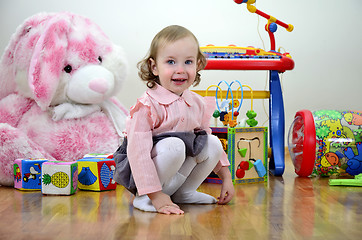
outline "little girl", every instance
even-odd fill
[[[184,214],[177,204],[226,204],[232,199],[234,192],[230,171],[228,169],[229,163],[218,138],[212,135],[209,123],[215,104],[215,100],[211,98],[204,98],[188,90],[191,85],[197,85],[200,81],[199,71],[205,67],[206,60],[199,48],[198,39],[188,30],[182,26],[173,25],[165,28],[156,35],[152,41],[148,56],[138,64],[140,77],[147,82],[148,89],[131,109],[126,124],[126,137],[123,143],[114,155],[116,163],[115,180],[124,186],[136,196],[133,202],[134,207],[144,211],[149,211],[167,214]],[[212,170],[222,179],[221,193],[217,200],[212,196],[196,191]]]

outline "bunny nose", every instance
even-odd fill
[[[108,89],[108,85],[107,81],[103,78],[98,78],[96,79],[92,79],[94,80],[90,81],[89,86],[90,89],[98,93],[102,94],[106,93]]]

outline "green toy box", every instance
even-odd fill
[[[237,127],[233,128],[227,127],[212,127],[212,133],[218,137],[222,143],[224,149],[227,153],[230,164],[229,168],[232,176],[233,184],[247,184],[252,183],[267,182],[268,178],[268,166],[267,162],[268,156],[268,137],[268,132],[266,127]],[[206,180],[206,182],[213,183],[221,183],[221,181],[215,174],[211,174]]]

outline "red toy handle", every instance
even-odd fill
[[[247,7],[249,11],[249,12],[258,14],[266,19],[270,22],[274,22],[279,25],[283,27],[288,31],[290,32],[294,29],[293,25],[289,24],[287,24],[262,11],[258,10],[254,5],[250,5],[256,2],[256,0],[234,0],[235,3],[239,4],[243,3],[247,3],[248,6]]]
[[[255,13],[267,19],[268,21],[270,18],[274,18],[273,17],[257,9],[256,9]],[[289,30],[289,25],[277,19],[275,19],[275,23],[285,28],[289,31],[288,28]]]

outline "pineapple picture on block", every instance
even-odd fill
[[[77,189],[78,175],[78,166],[77,162],[66,162],[54,161],[50,161],[43,164],[42,173],[42,194],[65,195],[70,195],[75,193]]]

